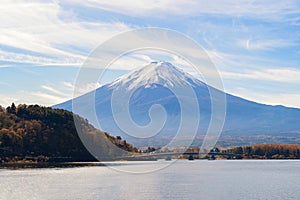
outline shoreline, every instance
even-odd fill
[[[135,160],[137,161],[129,160],[118,160],[120,161],[116,161],[90,162],[14,162],[0,163],[0,169],[18,170],[19,169],[41,169],[46,168],[44,169],[57,168],[67,168],[86,167],[100,167],[107,166],[106,162],[122,162],[126,163],[135,162],[139,162],[142,160]],[[300,159],[295,158],[297,159],[285,158],[287,159],[217,159],[213,160],[205,159],[196,159],[189,162],[191,162],[200,160],[204,161],[204,160],[212,162],[215,161],[300,161]],[[188,161],[190,160],[182,159],[176,159],[179,160],[184,160]],[[165,159],[159,159],[155,161],[160,161]],[[170,160],[165,160],[166,162],[170,162]],[[144,160],[142,161],[146,161],[148,160]]]
[[[0,169],[26,169],[45,168],[68,168],[79,167],[98,166],[104,166],[106,165],[100,162],[8,162],[6,163],[1,163],[0,165]]]

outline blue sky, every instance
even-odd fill
[[[143,0],[134,2],[126,0],[121,1],[109,0],[21,1],[5,0],[1,2],[0,11],[0,105],[7,106],[13,101],[17,103],[52,105],[72,98],[74,83],[79,69],[86,58],[96,47],[116,34],[133,29],[147,27],[158,27],[171,29],[182,33],[193,39],[205,49],[222,76],[225,90],[229,93],[255,101],[274,105],[279,104],[300,108],[300,1],[272,0],[257,1],[251,0],[230,1],[220,0],[200,0],[196,1],[170,0],[155,1]],[[108,74],[107,82],[156,57],[139,53],[139,55],[123,59]],[[84,92],[100,86],[100,83],[90,83],[85,88]],[[177,59],[173,57],[170,62],[178,63]]]

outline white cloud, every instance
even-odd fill
[[[207,51],[225,78],[241,80],[245,79],[274,81],[292,83],[299,83],[300,71],[289,67],[296,66],[282,58],[271,60],[266,57],[254,55],[245,55],[241,53],[233,54],[238,47],[250,50],[270,50],[274,48],[298,45],[298,32],[291,30],[292,34],[284,38],[284,34],[290,30],[282,30],[284,22],[298,26],[300,10],[299,2],[282,0],[277,1],[269,0],[260,1],[252,0],[231,1],[219,0],[193,0],[189,1],[181,0],[170,0],[154,1],[142,0],[134,2],[127,0],[122,1],[112,0],[91,0],[81,1],[77,0],[55,1],[47,1],[3,0],[0,6],[0,45],[2,45],[0,52],[1,61],[33,64],[40,65],[81,65],[89,52],[102,42],[122,31],[128,30],[132,27],[118,21],[104,22],[96,17],[92,22],[77,18],[76,13],[67,7],[62,7],[65,3],[74,6],[84,6],[102,9],[131,16],[164,18],[177,15],[196,16],[201,17],[187,19],[187,24],[191,21],[192,30],[179,30],[183,24],[178,24],[179,31],[196,33],[199,27],[200,41],[204,40],[215,52]],[[58,103],[72,97],[74,87],[73,83],[66,82],[53,85],[44,85],[37,91],[30,91],[30,88],[25,88],[26,91],[10,94],[2,95],[0,102],[5,105],[18,100],[28,103],[34,103],[38,102],[45,105],[50,105]],[[132,69],[157,58],[157,56],[138,53],[133,56],[117,60],[112,67],[116,69]],[[271,21],[280,21],[275,29],[272,25],[267,27],[253,23],[239,24],[239,19],[254,19],[264,19],[260,22]],[[269,94],[271,98],[278,100],[282,98],[286,105],[294,105],[299,96],[290,93],[290,98],[283,99],[279,94]],[[213,21],[205,21],[207,16],[224,16],[228,20],[232,19],[232,27],[226,27],[229,25]],[[82,94],[98,87],[99,83],[89,83],[81,89]],[[184,65],[184,61],[176,56],[171,61],[179,65]],[[137,25],[143,24],[142,18],[137,18]],[[272,100],[260,94],[259,100],[267,99]],[[194,21],[200,20],[199,26],[195,26]],[[192,49],[183,50],[192,54]],[[0,67],[9,67],[10,65],[2,64]],[[86,13],[87,16],[93,18],[92,14]],[[219,52],[223,47],[226,53]],[[13,48],[20,49],[14,52]],[[272,32],[280,32],[273,35]],[[115,20],[117,17],[112,14]],[[274,67],[281,67],[275,70]],[[9,50],[4,47],[9,46]],[[282,63],[277,62],[282,59]]]
[[[63,85],[67,88],[65,89],[72,90],[73,92],[74,88],[74,84],[70,82],[63,82]]]
[[[68,99],[64,98],[63,98],[59,96],[46,93],[39,91],[31,92],[33,91],[19,91],[19,92],[9,95],[10,96],[0,94],[0,105],[5,107],[11,105],[12,101],[13,102],[16,104],[38,104],[46,106],[50,106],[55,104],[60,103]]]
[[[44,90],[48,90],[47,91],[60,96],[67,96],[66,93],[65,93],[54,88],[48,85],[42,85],[41,88],[46,89]]]
[[[65,64],[80,60],[84,60],[87,53],[101,43],[109,38],[113,35],[130,28],[124,24],[119,22],[106,23],[102,22],[92,22],[78,21],[72,12],[68,12],[61,7],[58,3],[50,2],[6,1],[1,2],[0,13],[0,45],[2,45],[24,50],[23,53],[14,53],[21,54],[14,59],[9,52],[4,53],[5,49],[1,53],[4,58],[9,57],[9,61],[18,62],[23,58],[25,63],[38,63],[42,62],[46,64],[60,63]],[[33,52],[39,54],[39,56],[33,56]],[[24,55],[29,53],[31,56]],[[68,18],[64,19],[66,15]]]
[[[242,73],[232,72],[221,72],[221,76],[224,78],[235,79],[252,79],[257,80],[274,81],[278,82],[295,83],[300,83],[300,70],[283,68],[284,69],[267,69],[259,71],[251,71]]]
[[[138,53],[133,52],[133,53],[126,54],[120,57],[110,64],[109,69],[129,70],[132,70],[138,67],[140,67],[152,61],[154,61],[153,60],[149,54],[149,52],[147,53],[146,54],[147,50],[146,52]]]
[[[248,39],[244,40],[240,40],[238,41],[238,45],[248,50],[274,50],[274,48],[280,48],[284,47],[295,46],[297,45],[296,41],[293,41],[293,39],[286,40],[282,39],[271,40],[269,39],[258,40],[252,39]]]
[[[238,90],[232,91],[228,91],[230,94],[244,98],[253,101],[269,105],[283,105],[289,107],[300,108],[300,103],[299,98],[300,100],[300,94],[294,93],[283,93],[271,94],[269,93],[267,94],[263,92],[256,92],[243,88],[239,88]]]
[[[39,92],[33,92],[29,94],[31,95],[33,99],[36,98],[34,99],[38,98],[39,99],[39,103],[41,103],[41,104],[50,106],[51,105],[63,102],[68,99],[66,98],[64,98],[60,96],[52,94],[41,92],[37,91]],[[35,101],[33,100],[33,102],[37,102]],[[23,102],[23,99],[22,100]]]
[[[12,102],[13,102],[17,103],[19,100],[19,98],[11,96],[4,95],[0,94],[0,106],[6,107],[12,104]]]
[[[224,15],[242,17],[261,18],[275,20],[281,19],[287,15],[295,14],[299,13],[299,3],[295,1],[290,1],[280,0],[275,2],[272,0],[266,0],[262,1],[256,0],[241,0],[237,1],[215,0],[214,1],[208,0],[192,0],[188,1],[182,0],[165,0],[157,1],[141,0],[134,3],[129,0],[125,0],[121,1],[117,0],[91,0],[81,1],[77,0],[73,1],[68,0],[68,2],[75,2],[84,6],[97,7],[97,8],[133,16],[151,16],[160,17],[168,15],[199,15],[203,14]]]
[[[0,94],[0,105],[4,106],[8,106],[9,105],[13,102],[17,104],[38,104],[36,103],[46,106],[51,106],[68,100],[72,98],[73,94],[73,90],[69,90],[69,85],[64,83],[56,83],[58,84],[41,85],[39,89],[35,90],[30,90],[30,88],[27,88],[21,91],[18,91],[8,95],[6,94]]]
[[[27,54],[9,52],[0,50],[0,60],[3,61],[9,62],[22,63],[38,65],[58,65],[63,66],[67,65],[78,66],[82,64],[84,62],[85,58],[84,56],[68,57],[70,56],[58,58],[50,58],[42,56],[35,56]]]
[[[100,87],[101,86],[100,83],[90,83],[92,82],[84,84],[77,88],[76,87],[77,92],[81,95],[87,93],[96,89]]]

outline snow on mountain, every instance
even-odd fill
[[[111,87],[115,87],[120,85],[124,87],[125,86],[129,91],[140,86],[144,86],[146,89],[154,85],[152,84],[157,84],[161,85],[165,87],[170,87],[191,86],[201,82],[189,74],[167,62],[161,61],[154,61],[149,64],[130,73],[116,80],[108,85]]]
[[[211,103],[211,98],[209,90],[214,89],[189,74],[167,62],[160,61],[158,62],[152,62],[144,67],[140,67],[133,71],[108,84],[102,86],[95,91],[95,109],[99,124],[101,129],[114,135],[120,135],[128,141],[138,146],[153,145],[163,145],[167,143],[176,135],[176,131],[180,127],[181,115],[181,109],[178,97],[173,92],[176,88],[184,91],[190,87],[194,90],[199,107],[200,115],[198,134],[205,134],[207,130],[212,116]],[[245,136],[250,137],[259,135],[282,136],[300,137],[300,110],[281,106],[270,106],[249,101],[226,93],[227,107],[226,120],[222,134],[233,136]],[[158,134],[153,137],[146,139],[142,139],[136,142],[136,138],[126,134],[119,127],[115,120],[112,110],[112,94],[116,89],[120,89],[125,93],[132,94],[128,105],[126,100],[121,98],[116,102],[120,105],[129,107],[130,116],[135,123],[140,126],[144,126],[151,122],[149,111],[153,105],[161,105],[165,110],[167,118],[163,128]],[[75,99],[73,99],[81,105],[81,110],[80,115],[89,119],[91,108],[87,103],[87,99],[93,94],[89,93]],[[53,107],[72,110],[72,99]],[[195,110],[187,104],[186,107],[191,113]],[[184,98],[191,101],[195,98],[187,95]],[[185,116],[192,118],[189,120],[192,124],[195,120],[190,116]],[[189,133],[190,129],[186,128],[184,132]],[[159,117],[160,113],[158,116],[153,115],[154,118]]]

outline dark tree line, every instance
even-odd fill
[[[71,112],[59,109],[54,109],[47,107],[43,107],[36,105],[27,105],[23,104],[16,106],[13,104],[5,109],[0,106],[0,159],[3,161],[9,161],[15,159],[22,159],[28,157],[43,157],[50,160],[71,161],[91,161],[95,159],[87,150],[82,143],[78,135],[74,122],[73,114]],[[138,150],[119,137],[116,138],[109,135],[109,134],[96,129],[88,123],[88,121],[78,116],[74,115],[77,122],[81,124],[82,128],[87,134],[87,138],[98,146],[102,156],[101,158],[108,160],[121,152],[115,149],[119,149],[122,149],[131,152],[135,152]],[[118,148],[111,148],[112,144]]]
[[[231,149],[223,150],[222,153],[237,154],[241,155],[245,158],[256,158],[277,159],[290,158],[294,159],[296,158],[300,159],[300,145],[298,144],[256,144],[258,145],[250,146],[236,147]]]

